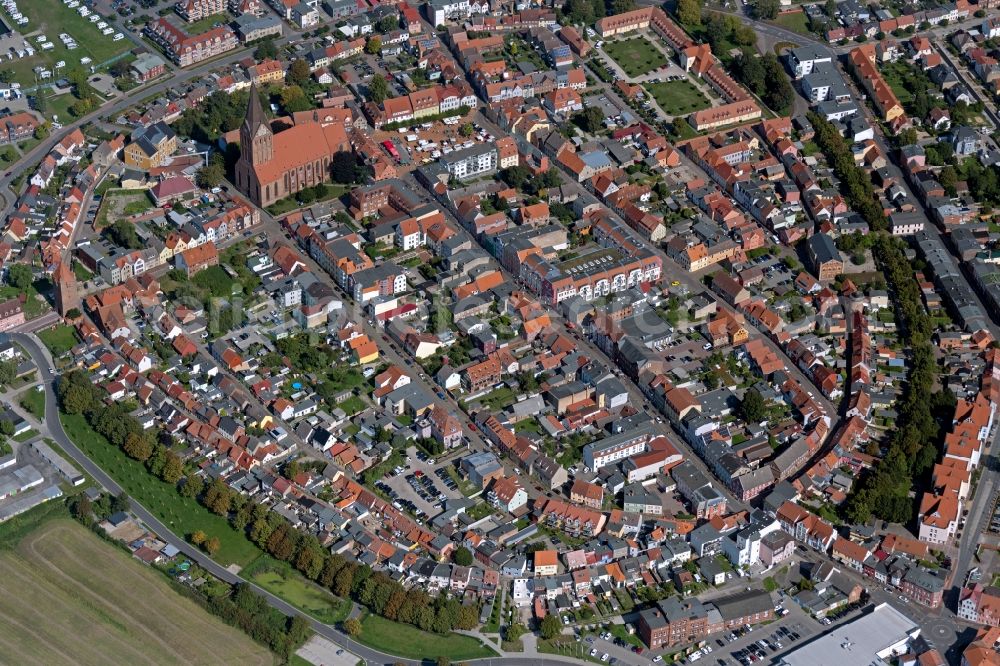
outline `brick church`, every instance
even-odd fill
[[[240,129],[241,154],[235,168],[236,185],[254,204],[264,207],[302,190],[330,180],[330,164],[334,154],[352,149],[343,123],[322,123],[317,120],[304,122],[277,133],[273,132],[263,110],[256,85],[251,87],[247,113]]]

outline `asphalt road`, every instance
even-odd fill
[[[403,659],[360,645],[333,626],[321,623],[265,590],[246,581],[189,544],[132,497],[131,502],[132,511],[138,518],[163,539],[176,547],[187,557],[218,578],[231,584],[247,583],[272,606],[288,616],[298,615],[306,619],[317,634],[346,649],[372,664],[387,664],[402,663],[408,666],[419,666],[420,661]],[[122,493],[121,487],[97,465],[88,458],[69,438],[61,425],[54,386],[56,376],[52,371],[52,361],[46,349],[35,336],[19,333],[11,333],[11,338],[23,346],[37,366],[41,380],[46,392],[45,421],[51,436],[74,461],[103,487],[113,494]],[[516,666],[529,666],[539,661],[530,659],[495,659]],[[576,663],[571,660],[551,660]],[[435,656],[429,654],[428,659],[433,660]]]
[[[166,78],[134,89],[114,100],[108,102],[84,117],[64,125],[60,130],[52,132],[49,137],[27,153],[0,177],[0,198],[4,200],[3,214],[8,215],[12,210],[18,195],[11,187],[12,180],[25,170],[41,160],[57,143],[74,130],[107,115],[115,114],[134,105],[139,101],[148,97],[179,88],[185,84],[199,79],[209,72],[233,64],[246,56],[248,49],[241,47],[220,57],[193,67],[174,71]],[[298,35],[294,33],[275,41],[276,46],[282,46]]]

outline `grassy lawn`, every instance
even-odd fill
[[[254,583],[285,600],[297,608],[311,615],[319,621],[329,624],[338,623],[346,619],[350,611],[351,605],[349,601],[336,597],[329,592],[307,581],[295,572],[294,573],[286,563],[269,560],[268,564],[247,577]]]
[[[319,199],[307,203],[299,201],[294,195],[280,200],[265,209],[273,216],[279,216],[302,207],[307,207],[317,202],[326,201],[341,197],[351,186],[340,184],[327,183],[327,191],[326,195]]]
[[[913,90],[918,89],[921,82],[915,75],[915,71],[913,67],[901,62],[887,64],[881,68],[881,73],[884,79],[896,95],[900,102],[905,106],[913,101]]]
[[[82,282],[90,280],[94,275],[78,261],[73,261],[73,269],[76,279]]]
[[[695,111],[706,108],[710,105],[709,101],[697,88],[694,84],[686,80],[680,80],[649,84],[645,86],[663,111],[670,116],[686,115]]]
[[[8,67],[15,72],[15,80],[25,85],[34,85],[33,67],[40,66],[51,68],[59,60],[65,61],[68,68],[78,66],[82,57],[90,57],[95,66],[128,51],[134,45],[127,38],[116,42],[112,41],[113,35],[102,35],[96,24],[81,16],[58,0],[32,0],[18,4],[20,11],[31,20],[27,28],[33,34],[45,34],[54,45],[52,50],[44,52],[38,49],[33,56],[11,61]],[[78,44],[78,48],[70,52],[57,36],[64,32],[70,34]],[[30,40],[33,47],[38,47],[33,36]]]
[[[606,43],[603,48],[606,54],[612,58],[625,72],[631,78],[643,75],[667,65],[666,57],[645,38],[632,38],[630,39]]]
[[[19,404],[34,416],[40,419],[44,419],[45,395],[44,391],[31,390],[25,393],[20,400]]]
[[[469,636],[454,634],[442,635],[425,632],[413,626],[395,622],[373,615],[368,615],[362,622],[363,630],[358,639],[361,643],[375,649],[406,658],[417,659],[435,659],[443,656],[453,661],[458,661],[492,657],[496,656],[495,652],[485,647],[476,639]]]
[[[67,352],[78,343],[78,338],[74,328],[67,325],[59,325],[36,333],[55,358]]]
[[[30,429],[12,438],[17,442],[22,443],[27,442],[40,434],[35,429]]]
[[[216,265],[204,269],[200,271],[191,278],[191,282],[208,291],[214,296],[221,297],[230,297],[233,293],[233,287],[236,283],[221,266]]]
[[[339,408],[343,409],[346,414],[353,415],[364,410],[367,406],[367,403],[361,398],[357,396],[351,396],[338,405]]]
[[[207,31],[212,28],[217,24],[228,23],[230,19],[225,13],[220,14],[211,15],[197,21],[184,24],[184,30],[190,35],[196,35]]]
[[[509,388],[505,386],[500,387],[476,399],[481,405],[494,411],[499,411],[512,403],[515,397],[513,391]]]
[[[773,22],[786,29],[802,35],[811,35],[808,25],[808,21],[803,10],[798,12],[782,14],[777,17]]]
[[[126,492],[179,534],[187,535],[201,529],[209,536],[217,537],[222,545],[215,559],[224,565],[235,564],[245,568],[261,555],[261,551],[241,533],[231,527],[226,519],[210,512],[193,499],[183,497],[171,486],[158,480],[147,472],[143,464],[126,456],[121,450],[109,444],[106,439],[92,429],[83,416],[62,414],[60,419],[70,438],[85,454],[118,482]]]
[[[70,93],[66,93],[61,95],[52,95],[47,97],[46,104],[46,113],[54,119],[64,124],[74,117],[69,108],[78,100]]]

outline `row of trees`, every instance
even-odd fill
[[[237,584],[228,595],[209,598],[207,605],[208,610],[228,623],[237,627],[259,642],[266,645],[274,652],[287,660],[307,639],[311,633],[308,622],[299,615],[288,617],[267,605],[266,600],[244,584]]]
[[[580,25],[590,25],[597,19],[635,9],[635,0],[568,0],[563,6],[561,13],[570,23]]]
[[[846,518],[852,522],[864,523],[873,515],[892,522],[906,523],[914,516],[914,506],[909,494],[914,487],[914,481],[931,468],[936,458],[940,428],[934,417],[935,410],[947,411],[951,397],[945,392],[932,393],[937,370],[930,338],[933,331],[932,323],[922,304],[919,288],[913,274],[913,270],[904,254],[903,242],[881,232],[874,242],[874,255],[893,293],[904,347],[911,349],[912,363],[905,393],[897,406],[898,416],[884,455],[876,468],[861,478],[854,488],[845,506]],[[879,451],[874,446],[868,453],[878,455]]]
[[[264,598],[256,594],[246,585],[240,584],[228,589],[227,594],[207,597],[185,588],[186,593],[200,603],[208,610],[230,624],[238,627],[255,640],[267,646],[278,655],[286,659],[306,641],[311,632],[307,622],[298,615],[287,617],[282,613],[268,606]],[[84,525],[94,528],[95,520],[103,520],[115,513],[130,510],[130,500],[125,493],[114,496],[103,494],[94,502],[85,494],[78,494],[68,502],[71,514]],[[218,538],[208,536],[198,530],[192,536],[192,541],[212,556],[221,546]],[[65,395],[64,384],[73,386],[75,392],[83,388],[78,375],[71,377],[66,374],[60,382],[60,396]]]
[[[90,382],[85,372],[81,370],[73,370],[62,377],[58,385],[58,397],[64,412],[77,415],[83,415],[94,430],[100,434],[130,457],[143,463],[152,475],[167,483],[176,484],[183,476],[183,463],[179,456],[167,446],[173,441],[166,433],[157,439],[144,429],[130,414],[129,403],[114,402],[109,405],[104,404],[101,391]]]
[[[847,143],[834,126],[822,116],[810,111],[807,117],[815,130],[815,140],[825,155],[841,184],[841,190],[849,206],[863,216],[873,231],[887,231],[888,221],[876,195],[871,180],[864,170],[857,166]]]
[[[304,576],[342,597],[350,597],[387,619],[412,624],[424,630],[446,633],[454,629],[471,629],[478,625],[478,607],[464,606],[455,599],[444,595],[433,599],[422,589],[408,590],[381,572],[374,572],[369,566],[328,552],[314,535],[300,532],[266,506],[250,500],[230,488],[219,478],[206,484],[202,476],[193,471],[184,477],[183,463],[168,446],[169,434],[155,441],[144,432],[122,403],[103,404],[100,393],[82,370],[74,370],[62,376],[57,389],[57,394],[64,413],[84,415],[94,429],[133,458],[144,462],[151,474],[174,486],[182,496],[196,499],[211,512],[227,518],[231,526],[277,560],[289,563]],[[279,633],[277,626],[266,632],[257,624],[247,624],[242,620],[235,623],[256,638],[258,633],[276,651],[291,640],[288,632]],[[196,532],[187,538],[208,551],[217,547],[207,535]],[[218,613],[224,617],[239,617],[229,605],[222,604]]]

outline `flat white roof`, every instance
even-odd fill
[[[858,666],[881,665],[887,663],[895,650],[899,653],[905,650],[906,641],[920,634],[920,626],[887,603],[883,603],[875,607],[873,611],[852,622],[839,626],[832,631],[788,654],[781,659],[780,663],[786,666]]]

